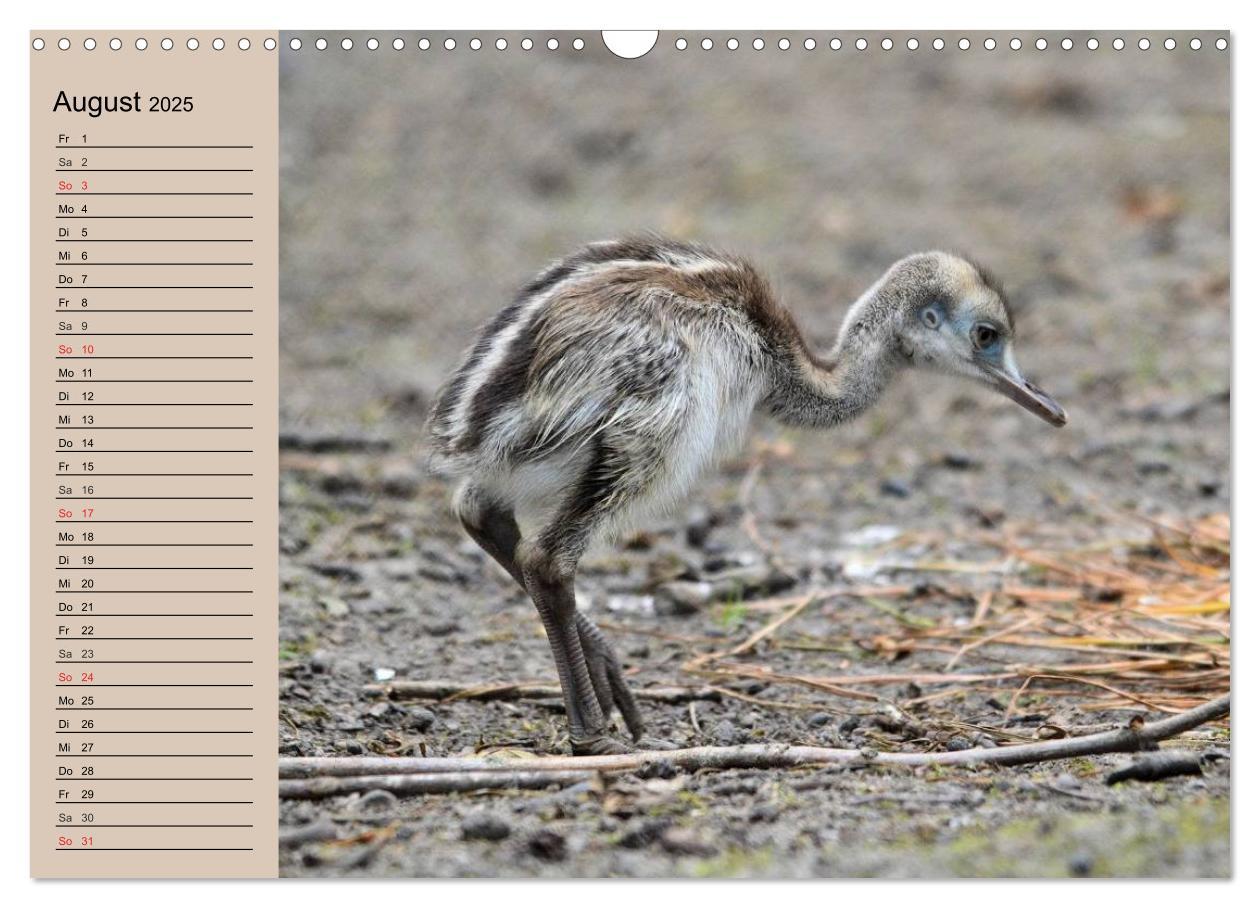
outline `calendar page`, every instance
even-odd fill
[[[1227,31],[36,30],[30,33],[30,875],[39,878],[1226,878],[1231,877],[1231,34]]]

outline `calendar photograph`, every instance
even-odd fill
[[[385,34],[281,33],[280,73],[279,867],[282,877],[821,878],[844,877],[1229,877],[1230,871],[1230,408],[1230,67],[1213,34],[726,32],[660,33],[643,56],[618,56],[597,33],[460,32]]]
[[[1240,263],[1233,158],[1246,117],[1234,109],[1236,33],[1220,28],[1121,30],[845,28],[616,31],[554,27],[451,30],[422,10],[413,29],[36,28],[21,36],[29,49],[29,527],[22,532],[29,584],[29,735],[28,876],[42,880],[524,881],[1016,881],[1235,880],[1247,848],[1232,766],[1234,453],[1233,385]]]

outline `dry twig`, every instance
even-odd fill
[[[978,748],[937,753],[881,753],[876,751],[781,745],[745,745],[730,747],[707,747],[601,756],[527,758],[507,760],[456,757],[440,758],[376,757],[284,758],[280,759],[280,797],[315,798],[381,788],[400,794],[413,794],[464,791],[492,788],[528,788],[585,781],[593,774],[631,771],[665,760],[676,770],[687,772],[729,769],[775,769],[814,765],[849,766],[887,765],[904,767],[978,765],[1007,766],[1100,754],[1146,750],[1162,741],[1229,714],[1231,698],[1227,695],[1160,721],[1089,735],[994,748]]]

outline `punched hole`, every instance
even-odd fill
[[[637,59],[647,54],[655,47],[658,37],[658,32],[642,30],[608,30],[601,33],[602,40],[606,48],[617,56],[626,59]]]

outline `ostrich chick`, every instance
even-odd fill
[[[824,429],[846,422],[872,406],[899,371],[917,365],[968,379],[1004,395],[1056,427],[1067,423],[1063,408],[1021,375],[1013,356],[1014,320],[1001,291],[987,273],[965,259],[939,251],[913,255],[896,263],[850,307],[831,351],[811,351],[793,317],[750,263],[699,245],[649,237],[591,244],[542,272],[488,323],[438,397],[428,428],[435,468],[460,479],[453,506],[466,531],[525,589],[537,608],[553,653],[566,707],[571,745],[575,754],[617,753],[628,748],[609,735],[608,716],[615,705],[636,742],[645,726],[616,654],[599,628],[575,607],[574,576],[587,546],[679,501],[709,465],[738,449],[755,409],[788,425]]]

